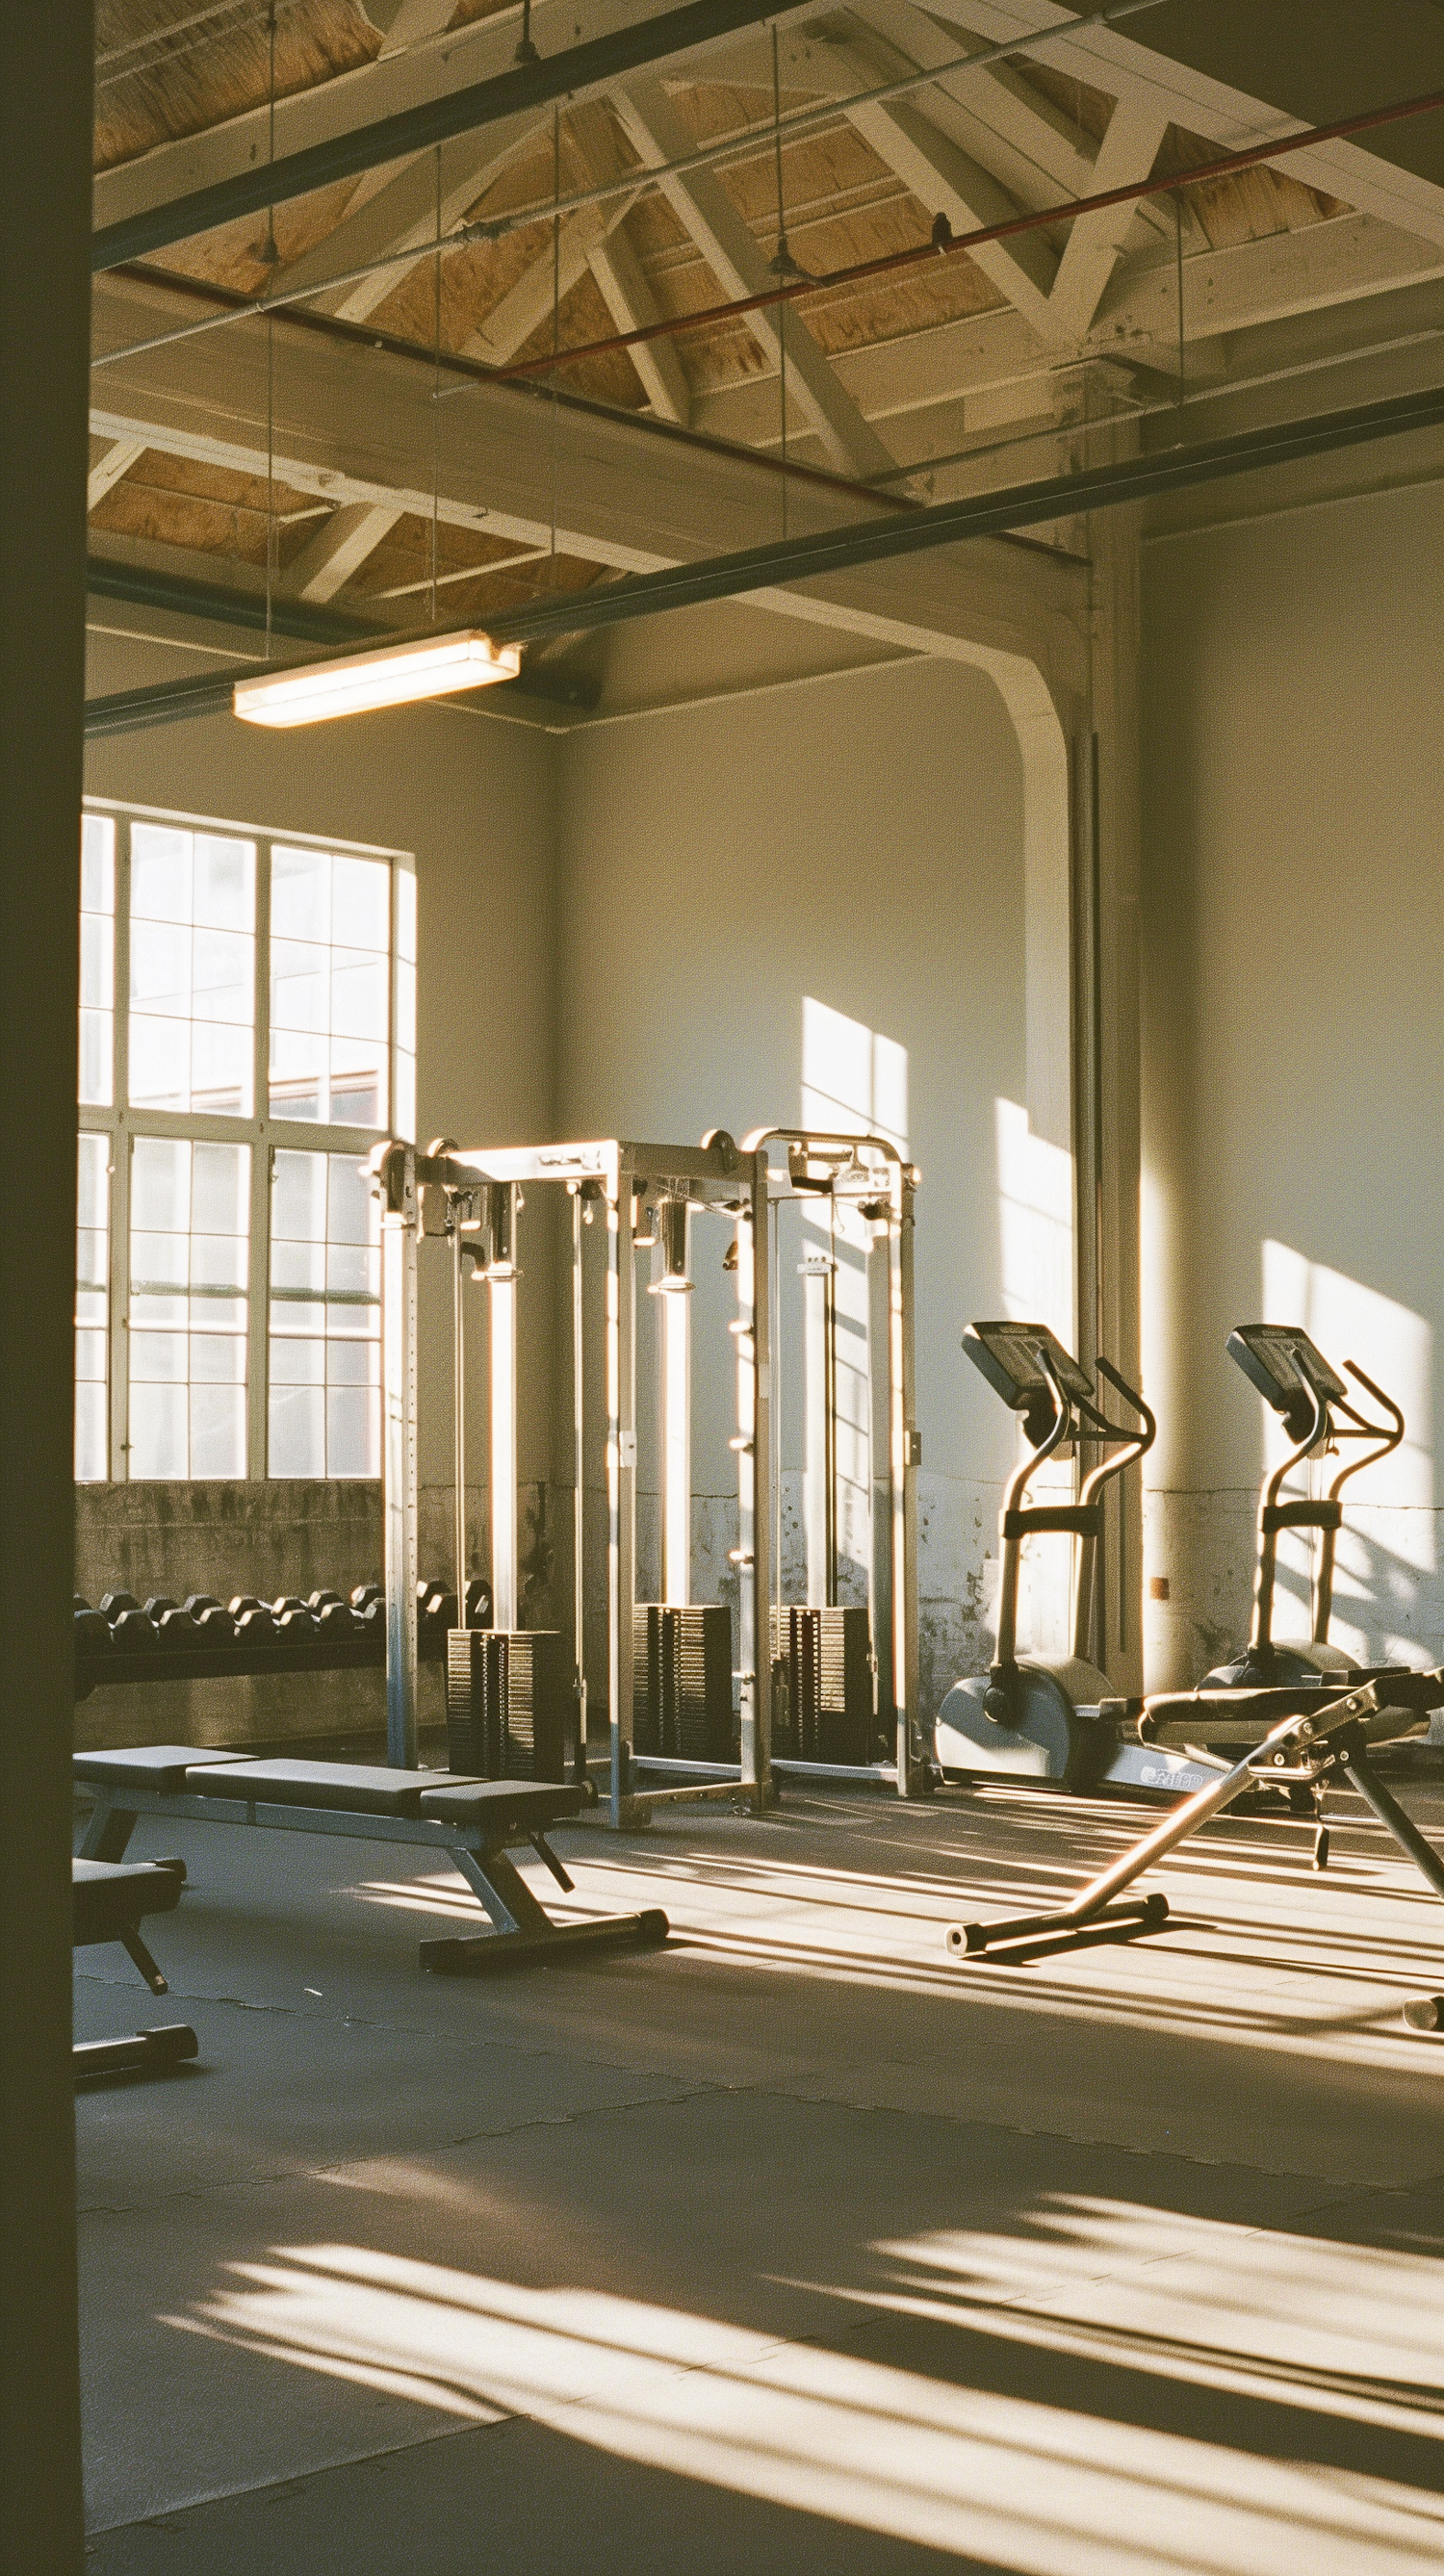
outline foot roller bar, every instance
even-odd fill
[[[1168,1919],[1168,1900],[1160,1892],[1141,1899],[1124,1894],[1146,1870],[1252,1785],[1302,1783],[1320,1797],[1332,1779],[1347,1779],[1439,1896],[1444,1896],[1444,1863],[1372,1769],[1370,1747],[1421,1732],[1431,1710],[1444,1704],[1444,1671],[1405,1674],[1395,1670],[1339,1694],[1317,1684],[1167,1695],[1148,1701],[1139,1731],[1146,1741],[1210,1741],[1222,1736],[1253,1739],[1241,1758],[1177,1808],[1066,1905],[1050,1912],[949,1927],[946,1947],[958,1960],[994,1958],[1002,1963],[1156,1930]],[[1444,2029],[1444,1998],[1430,1997],[1404,2007],[1404,2024],[1415,2032]]]
[[[494,1928],[481,1936],[421,1942],[420,1964],[436,1973],[470,1974],[558,1959],[567,1953],[657,1947],[668,1937],[668,1917],[658,1909],[592,1922],[558,1925],[546,1913],[509,1857],[509,1847],[530,1845],[566,1893],[574,1884],[545,1838],[548,1829],[586,1805],[585,1792],[569,1784],[515,1780],[459,1780],[450,1773],[340,1763],[248,1759],[198,1748],[165,1745],[75,1756],[75,1775],[97,1795],[77,1865],[120,1862],[139,1813],[400,1843],[448,1854],[480,1901]]]

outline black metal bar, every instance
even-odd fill
[[[1344,1765],[1347,1776],[1376,1816],[1416,1865],[1436,1894],[1444,1898],[1444,1863],[1372,1768],[1362,1751],[1350,1754]]]
[[[667,1914],[659,1909],[649,1909],[637,1914],[598,1921],[550,1927],[545,1933],[494,1933],[471,1938],[447,1937],[419,1943],[420,1965],[431,1973],[455,1975],[487,1974],[560,1959],[569,1952],[661,1947],[667,1940],[669,1929]]]
[[[102,227],[93,237],[92,268],[97,273],[261,210],[283,204],[342,179],[427,150],[460,135],[479,131],[514,115],[575,98],[629,72],[656,64],[775,17],[796,14],[771,0],[689,0],[689,4],[529,63],[282,156]]]
[[[546,601],[490,622],[495,641],[526,642],[586,630],[828,574],[1127,503],[1348,446],[1438,425],[1444,418],[1444,385],[1362,406],[1253,429],[1219,438],[911,511],[619,580],[561,602]]]

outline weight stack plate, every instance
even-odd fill
[[[733,1757],[731,1611],[726,1604],[671,1606],[639,1603],[634,1611],[633,1744],[638,1753],[724,1763]]]
[[[868,1615],[864,1607],[792,1605],[773,1610],[773,1658],[787,1668],[789,1714],[786,1745],[779,1740],[773,1749],[803,1760],[862,1765],[872,1758],[874,1727],[873,1686]]]
[[[574,1718],[573,1666],[568,1642],[556,1631],[450,1630],[447,1641],[446,1709],[450,1769],[476,1777],[562,1781],[566,1776],[567,1737]]]

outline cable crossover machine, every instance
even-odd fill
[[[446,1240],[452,1255],[457,1626],[447,1638],[446,1707],[451,1767],[482,1777],[571,1778],[601,1800],[613,1825],[642,1823],[658,1801],[744,1799],[758,1812],[776,1801],[776,1774],[894,1781],[904,1795],[931,1785],[918,1716],[912,1335],[913,1170],[886,1140],[765,1128],[737,1143],[720,1129],[693,1147],[614,1140],[476,1149],[388,1142],[371,1159],[381,1205],[388,1763],[417,1765],[417,1268],[422,1239]],[[887,1356],[883,1476],[868,1475],[881,1544],[871,1547],[867,1607],[838,1603],[835,1528],[838,1447],[835,1279],[828,1254],[800,1266],[825,1364],[810,1375],[808,1436],[824,1472],[811,1483],[821,1541],[809,1550],[808,1601],[782,1602],[777,1421],[780,1207],[789,1200],[822,1210],[829,1245],[840,1221],[859,1245]],[[522,1209],[544,1190],[570,1201],[573,1436],[572,1635],[520,1625],[517,1493],[517,1363]],[[727,1232],[721,1267],[733,1278],[737,1532],[737,1661],[729,1604],[691,1602],[691,1310],[693,1222]],[[599,1418],[605,1434],[608,1753],[600,1783],[588,1771],[584,1517],[587,1444]],[[465,1300],[473,1283],[487,1294],[491,1626],[479,1625],[484,1587],[467,1577]],[[638,1253],[650,1252],[657,1309],[661,1600],[638,1601]],[[598,1396],[585,1365],[598,1266],[585,1250],[593,1224],[606,1234]]]

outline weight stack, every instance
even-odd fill
[[[733,1760],[732,1665],[731,1611],[726,1604],[671,1606],[642,1604],[634,1609],[633,1742],[636,1753],[723,1763]]]
[[[449,1767],[472,1777],[563,1781],[566,1776],[567,1741],[574,1722],[573,1664],[567,1640],[558,1632],[452,1629],[447,1637],[446,1710]]]
[[[785,1605],[773,1612],[773,1657],[787,1665],[790,1744],[773,1748],[803,1759],[860,1766],[873,1758],[874,1714],[868,1612],[863,1607]]]

